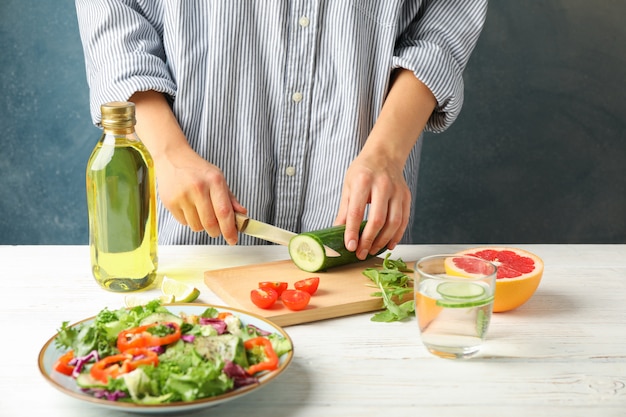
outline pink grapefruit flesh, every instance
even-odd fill
[[[539,285],[543,273],[544,265],[542,260],[536,255],[522,249],[506,247],[480,247],[465,250],[458,253],[458,254],[475,256],[492,262],[498,266],[494,304],[493,312],[502,312],[512,310],[521,306],[532,297]],[[455,262],[455,268],[466,273],[480,272],[473,270],[473,265],[461,262]]]

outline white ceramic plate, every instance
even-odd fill
[[[45,379],[60,391],[76,399],[107,408],[136,413],[163,413],[186,412],[215,406],[241,397],[266,385],[284,371],[290,363],[293,357],[293,350],[281,356],[278,369],[260,376],[259,383],[239,388],[221,395],[188,402],[182,402],[154,405],[146,405],[123,402],[118,402],[99,399],[82,392],[73,379],[52,370],[55,361],[65,352],[55,347],[55,334],[41,349],[38,360],[39,369]],[[238,316],[244,325],[251,324],[263,330],[280,334],[291,342],[291,339],[283,329],[264,318],[241,310],[225,307],[193,303],[195,304],[176,304],[164,305],[167,309],[176,314],[182,313],[199,315],[211,306],[219,311],[228,311]],[[75,324],[88,323],[95,318],[91,317]]]

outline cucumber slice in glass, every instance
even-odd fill
[[[484,287],[480,284],[469,282],[443,282],[438,285],[436,289],[438,294],[441,295],[442,299],[437,300],[436,304],[441,307],[456,308],[466,308],[483,305],[487,304],[493,300],[493,296],[488,296]]]
[[[443,297],[449,300],[466,300],[481,297],[486,293],[485,288],[481,285],[469,282],[442,282],[437,287],[437,292]]]
[[[448,300],[444,299],[440,299],[436,301],[436,305],[441,307],[448,308],[466,308],[482,306],[488,304],[493,301],[494,297],[490,295],[490,297],[481,298],[477,300],[472,301]]]

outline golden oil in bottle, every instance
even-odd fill
[[[156,185],[153,160],[148,151],[135,132],[135,103],[123,102],[112,102],[101,106],[103,134],[90,156],[86,172],[87,200],[89,223],[89,237],[92,271],[97,282],[104,288],[112,291],[123,292],[141,290],[151,285],[155,279],[158,265],[157,248]]]

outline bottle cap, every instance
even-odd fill
[[[101,105],[101,121],[103,128],[114,129],[126,129],[133,128],[136,122],[135,115],[135,104],[131,102],[110,102],[105,104]]]

